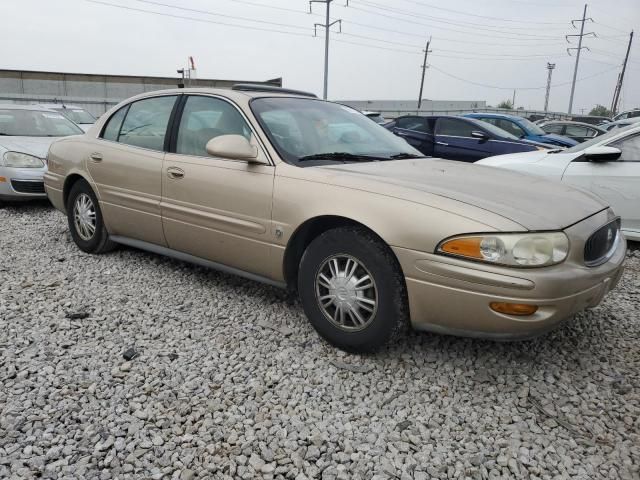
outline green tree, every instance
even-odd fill
[[[600,116],[610,117],[612,116],[612,112],[604,106],[599,104],[598,103],[589,113],[589,115]]]
[[[511,101],[509,100],[504,100],[497,105],[497,108],[508,109],[513,109],[513,105]]]

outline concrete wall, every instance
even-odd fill
[[[45,72],[10,70],[0,70],[0,103],[18,103],[22,104],[45,103],[67,103],[81,106],[96,116],[99,116],[114,105],[127,98],[148,91],[175,88],[183,81],[179,78],[78,74],[55,72]],[[258,83],[282,86],[282,79],[267,81],[200,79],[192,79],[190,85],[223,88],[229,88],[237,83]]]

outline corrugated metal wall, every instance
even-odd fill
[[[144,92],[177,87],[182,79],[166,77],[153,77],[79,74],[12,70],[0,70],[0,103],[18,103],[22,104],[45,103],[65,103],[78,105],[98,117],[114,105],[127,98]],[[282,86],[282,79],[263,81],[200,79],[191,79],[191,86],[228,88],[237,83],[256,83]]]

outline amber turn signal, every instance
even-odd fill
[[[532,315],[538,310],[538,306],[534,305],[524,304],[520,304],[501,302],[490,302],[490,308],[496,312],[510,315],[525,316]]]
[[[482,259],[483,257],[481,253],[480,246],[482,238],[478,237],[464,237],[451,240],[446,242],[441,245],[440,250],[446,253],[467,257]]]
[[[6,181],[6,177],[0,176],[0,183],[5,183]]]

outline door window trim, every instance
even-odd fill
[[[179,129],[185,105],[189,97],[194,96],[213,98],[227,103],[239,113],[251,131],[259,146],[269,162],[269,166],[276,166],[256,129],[242,109],[234,102],[230,99],[217,94],[199,93],[184,93],[179,101],[180,105],[176,110],[175,117],[172,118],[173,122],[170,126],[171,130],[169,138],[170,142],[166,147],[166,153],[188,157],[220,160],[234,162],[249,163],[243,160],[229,159],[217,157],[187,154],[176,152]]]
[[[174,113],[184,94],[182,93],[172,93],[170,94],[165,93],[161,94],[147,96],[134,100],[118,109],[111,115],[109,117],[101,127],[99,134],[96,138],[97,140],[119,145],[151,152],[162,153],[167,153],[167,143],[169,131]],[[163,150],[157,150],[139,146],[127,144],[117,141],[120,137],[122,128],[130,109],[131,105],[140,101],[156,98],[161,98],[163,97],[176,97],[170,115],[165,132]],[[126,109],[126,111],[119,129],[116,141],[110,140],[103,138],[104,131],[111,120],[121,109]]]

